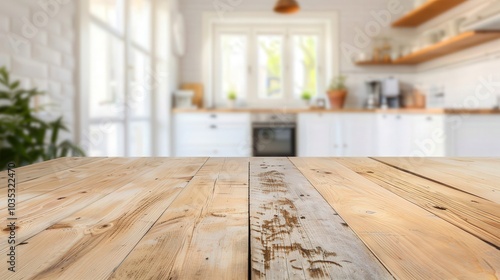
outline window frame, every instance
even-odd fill
[[[170,24],[172,9],[171,5],[160,0],[150,0],[151,10],[151,16],[148,20],[150,25],[148,49],[136,43],[132,38],[131,19],[132,0],[124,0],[123,30],[116,29],[98,17],[91,14],[90,0],[80,0],[79,5],[78,21],[79,27],[79,34],[78,51],[79,65],[78,86],[79,90],[76,102],[77,110],[77,137],[82,146],[87,151],[101,139],[90,134],[90,125],[106,126],[110,124],[124,125],[123,134],[117,137],[123,137],[123,150],[119,155],[128,156],[133,155],[131,143],[134,136],[131,129],[136,122],[148,122],[148,149],[143,156],[170,156],[170,148],[169,124],[170,120],[170,80],[167,79],[170,71],[169,66],[171,59],[171,51],[170,42],[166,42],[162,45],[159,40],[164,39],[169,40],[170,32],[169,27],[164,30],[169,33],[160,35],[156,32],[161,30],[158,25],[166,22]],[[123,59],[125,66],[123,70],[124,78],[124,106],[123,117],[91,117],[89,107],[89,96],[90,66],[88,62],[90,55],[89,45],[90,39],[90,29],[91,23],[107,34],[122,42],[124,46],[124,55]],[[142,91],[149,96],[146,106],[150,114],[144,115],[134,115],[130,108],[126,105],[132,96],[134,87],[135,53],[144,55],[148,63],[144,78],[146,83]],[[158,132],[156,127],[163,127],[166,132]],[[164,45],[167,49],[159,49]]]
[[[219,71],[216,60],[221,58],[217,53],[220,49],[217,38],[224,32],[245,32],[249,35],[247,51],[249,59],[249,72],[254,72],[249,75],[247,90],[250,94],[245,98],[246,105],[252,107],[273,107],[278,106],[292,107],[303,106],[303,102],[294,95],[291,81],[293,76],[292,65],[284,65],[284,87],[285,99],[258,99],[256,71],[257,61],[256,53],[251,50],[255,47],[256,32],[268,33],[274,27],[279,35],[285,34],[284,50],[291,53],[285,55],[284,59],[291,58],[293,54],[292,45],[293,47],[292,35],[318,35],[318,53],[323,57],[318,57],[318,97],[326,97],[326,91],[330,77],[339,74],[340,58],[338,45],[339,35],[338,14],[335,10],[330,12],[303,12],[296,15],[286,16],[278,16],[273,13],[228,13],[221,18],[215,13],[203,13],[203,35],[204,39],[203,52],[203,80],[206,88],[205,103],[210,107],[221,107],[226,106],[226,99],[220,91],[218,79]],[[304,25],[311,26],[303,28]]]

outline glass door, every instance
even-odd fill
[[[88,128],[88,146],[87,150],[89,156],[128,156],[132,157],[151,156],[155,153],[153,125],[155,121],[154,117],[155,107],[153,107],[155,93],[162,96],[167,94],[165,86],[155,87],[160,79],[166,79],[167,74],[155,72],[154,69],[165,69],[167,53],[168,36],[157,31],[162,31],[166,33],[165,26],[159,25],[168,25],[168,6],[160,4],[155,8],[156,4],[163,1],[149,0],[89,0],[88,43],[89,48],[88,83],[87,106],[86,110],[88,123],[84,124],[84,130]],[[159,85],[165,85],[164,80]]]

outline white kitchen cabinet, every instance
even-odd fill
[[[336,155],[346,157],[360,157],[375,156],[377,155],[376,148],[377,141],[376,120],[375,114],[371,113],[343,113],[338,116],[334,126],[340,137],[337,138],[341,141],[336,141],[334,148],[336,148]]]
[[[410,156],[413,150],[412,143],[412,119],[410,115],[404,114],[395,114],[389,113],[385,114],[377,114],[377,136],[378,156],[391,157]]]
[[[301,157],[326,157],[334,155],[334,140],[335,134],[333,128],[333,115],[328,113],[302,113],[298,115],[297,134],[298,156]]]
[[[390,157],[436,157],[445,156],[446,152],[445,145],[446,138],[445,119],[444,115],[430,114],[413,114],[409,113],[405,114],[387,113],[378,115],[377,127],[378,139],[378,152],[379,156]]]
[[[446,156],[446,136],[445,115],[435,114],[420,114],[416,115],[411,115],[412,121],[412,147],[413,151],[411,156],[430,157],[442,157]]]
[[[470,115],[464,114],[460,115],[450,115],[446,117],[447,134],[450,136],[447,138],[448,152],[448,156],[459,157],[500,157],[500,115]]]
[[[251,156],[251,123],[250,114],[246,113],[219,113],[215,114],[207,113],[178,113],[174,115],[174,155],[180,157],[199,157],[203,156],[210,157],[246,157]]]
[[[301,113],[298,118],[298,155],[302,157],[327,157],[334,156],[353,157],[372,156],[376,155],[375,114],[355,113]]]

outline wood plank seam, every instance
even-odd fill
[[[429,216],[427,211],[410,203],[384,188],[359,175],[350,169],[342,165],[332,158],[327,159],[319,158],[312,160],[294,158],[292,160],[314,184],[316,189],[328,197],[327,201],[341,213],[361,239],[379,259],[383,261],[397,279],[476,279],[497,279],[500,275],[500,258],[499,251],[477,238],[441,219],[434,216]]]
[[[486,199],[488,198],[481,197],[473,193],[468,192],[464,190],[450,185],[436,180],[417,173],[411,171],[394,165],[381,161],[378,159],[373,157],[369,157],[369,158],[374,160],[391,167],[410,174],[419,177],[447,187],[467,194],[475,197],[480,198]]]
[[[370,174],[361,174],[356,172],[371,181],[381,186],[409,202],[426,210],[433,215],[439,217],[460,229],[478,238],[497,249],[500,250],[500,246],[493,242],[498,241],[498,234],[487,232],[483,235],[481,233],[484,229],[471,221],[473,217],[467,216],[463,217],[459,215],[459,218],[480,232],[476,232],[463,226],[459,223],[456,223],[452,220],[441,214],[441,212],[446,211],[455,210],[448,206],[449,205],[455,206],[451,203],[460,204],[462,203],[451,200],[452,201],[442,201],[441,203],[433,204],[432,207],[426,207],[418,203],[417,202],[414,197],[407,197],[394,190],[404,185],[403,183],[398,183],[394,177],[390,177],[390,182],[383,181],[382,185],[374,176],[375,172],[371,171]],[[415,174],[396,168],[391,165],[376,161],[378,163],[382,166],[386,166],[389,173],[391,168],[412,176]],[[489,220],[485,221],[485,223],[491,223],[498,228],[498,217],[492,214]],[[352,164],[348,164],[349,160],[351,163],[353,160],[336,159],[338,162],[348,168],[353,170]],[[479,203],[479,201],[484,201],[488,204],[490,201],[479,197],[475,203]],[[390,184],[394,189],[384,186],[383,183]],[[445,184],[441,184],[428,180],[429,181],[448,188]],[[425,177],[415,176],[423,180],[427,180]],[[385,172],[381,172],[381,170],[377,170],[377,173],[387,174]],[[466,192],[459,192],[461,193],[465,193],[474,197],[477,197]],[[445,204],[447,207],[440,206]],[[456,190],[455,188],[451,188],[452,190]]]
[[[120,267],[123,263],[134,250],[151,230],[154,226],[161,218],[163,215],[172,204],[170,204],[158,217],[151,226],[133,247],[130,251],[122,260],[113,270],[113,272]],[[207,158],[203,164],[199,167],[193,175],[193,177],[186,183],[189,184],[192,180],[198,173],[206,164],[208,162],[209,158]],[[177,193],[177,194],[173,200],[174,202],[179,196],[185,189],[184,188],[181,192]]]

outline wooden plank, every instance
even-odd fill
[[[196,175],[193,179],[146,235],[112,276],[113,279],[244,279],[248,274],[248,159],[233,159],[211,158]]]
[[[314,188],[287,158],[268,158],[266,159],[252,159],[250,167],[251,185],[250,192],[252,279],[394,279]]]
[[[67,158],[60,158],[38,163],[26,166],[15,168],[17,175],[17,182],[22,183],[55,173],[61,171],[76,167],[95,162],[95,161],[104,158],[91,158],[87,157],[71,158],[65,157]],[[0,171],[0,182],[6,182],[7,175],[7,171]],[[0,188],[6,188],[6,185],[2,184],[1,183]]]
[[[366,179],[332,159],[325,158],[311,159],[303,159],[295,158],[290,160],[296,165],[328,202],[339,214],[397,279],[495,279],[500,277],[500,254],[499,250],[466,232],[393,193]]]
[[[453,166],[453,168],[461,168],[466,170],[480,173],[483,178],[494,183],[500,181],[500,158],[432,158],[431,161],[446,165],[449,167]],[[494,184],[495,187],[499,184]]]
[[[453,53],[500,38],[500,32],[496,31],[469,31],[427,47],[398,59],[393,62],[395,64],[410,64],[410,65],[422,63],[440,57]]]
[[[130,162],[130,159],[124,158],[114,158],[112,159],[96,159],[92,162],[87,163],[76,167],[54,173],[49,173],[48,175],[20,183],[17,184],[16,189],[16,195],[18,203],[26,203],[28,200],[74,183],[98,176],[102,174],[110,174],[128,162]],[[7,207],[7,200],[0,200],[0,210]],[[19,175],[23,174],[23,170],[15,172]]]
[[[443,185],[408,173],[371,159],[363,158],[340,158],[335,160],[356,173],[385,188],[451,223],[486,242],[490,243],[500,249],[500,207],[498,204]]]
[[[161,160],[149,159],[151,163],[149,171],[143,174],[137,174],[119,188],[94,203],[75,213],[26,241],[24,245],[18,247],[18,255],[23,257],[18,271],[15,275],[6,270],[0,271],[0,279],[19,279],[23,278],[52,279],[107,279],[113,271],[125,258],[165,210],[204,163],[206,159],[165,159]],[[79,190],[87,190],[83,187]]]
[[[18,227],[16,237],[19,243],[47,228],[57,223],[57,222],[82,209],[126,184],[131,180],[148,172],[152,168],[165,164],[168,159],[156,159],[150,160],[143,158],[141,159],[129,159],[129,164],[123,164],[122,168],[119,172],[115,172],[111,174],[103,174],[90,178],[85,181],[80,181],[66,186],[36,197],[26,202],[17,205],[17,223]],[[0,253],[6,248],[9,231],[0,231]],[[0,219],[7,219],[7,213],[3,210],[0,214]]]
[[[448,186],[474,195],[493,202],[500,204],[500,188],[498,170],[495,174],[484,172],[471,166],[452,164],[448,162],[444,163],[433,159],[427,158],[412,159],[406,158],[375,158],[376,160],[407,171]]]
[[[416,27],[443,13],[456,6],[461,4],[468,0],[428,0],[423,4],[415,9],[411,11],[399,19],[392,23],[392,27]]]

